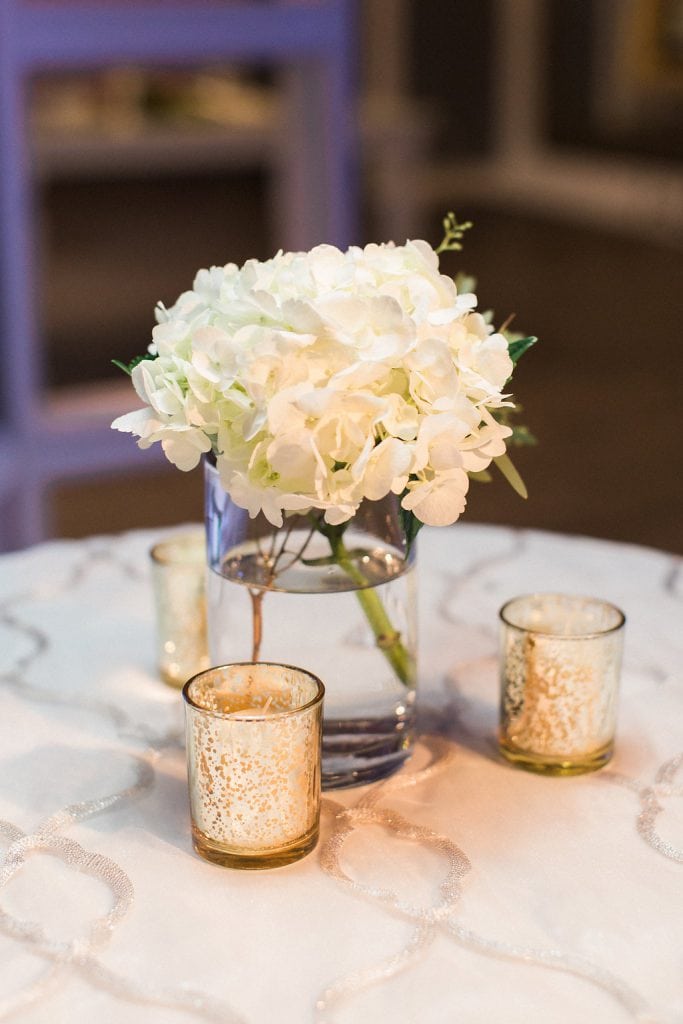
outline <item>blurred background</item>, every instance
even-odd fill
[[[620,539],[683,553],[682,429],[683,359],[683,0],[334,0],[246,3],[149,0],[134,5],[118,0],[5,0],[0,15],[0,304],[3,364],[0,422],[0,543],[6,551],[48,537],[73,537],[202,518],[202,473],[182,474],[107,427],[114,416],[135,406],[132,389],[110,360],[128,360],[147,348],[157,300],[170,304],[189,287],[198,267],[269,257],[278,249],[422,237],[437,245],[445,211],[475,222],[460,254],[446,254],[442,269],[476,276],[480,308],[494,308],[498,324],[514,312],[514,327],[541,339],[517,369],[514,392],[540,445],[512,452],[531,494],[524,503],[501,481],[471,487],[467,519]]]

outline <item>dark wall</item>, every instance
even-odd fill
[[[683,159],[683,86],[660,100],[645,89],[642,110],[634,124],[618,130],[612,125],[599,123],[594,102],[595,88],[607,72],[599,24],[606,10],[604,0],[545,0],[543,11],[544,44],[537,57],[543,71],[546,136],[556,145],[669,159]],[[495,5],[489,0],[413,0],[411,7],[412,61],[411,79],[416,96],[433,101],[440,115],[436,153],[453,157],[484,155],[492,147],[492,77],[495,71],[492,44],[495,34]],[[678,62],[680,79],[683,83],[683,66],[680,55],[672,51],[668,56],[672,67]]]
[[[490,0],[461,0],[445,3],[440,0],[413,0],[411,11],[412,59],[411,78],[414,91],[418,97],[436,102],[440,120],[435,151],[441,155],[454,155],[463,152],[470,156],[486,153],[491,148],[492,96],[492,64],[490,44],[493,31],[493,14]]]

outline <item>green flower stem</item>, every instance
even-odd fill
[[[375,636],[378,647],[391,665],[400,681],[406,686],[413,686],[415,677],[415,667],[414,662],[402,641],[400,632],[394,629],[380,597],[350,556],[344,544],[342,534],[330,530],[326,532],[336,563],[359,588],[355,593]]]

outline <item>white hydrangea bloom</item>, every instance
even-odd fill
[[[117,419],[112,427],[138,435],[140,448],[160,441],[167,458],[182,470],[192,469],[210,450],[215,456],[221,482],[236,504],[280,527],[284,512],[323,509],[327,523],[339,524],[353,517],[362,499],[378,500],[390,492],[403,495],[402,505],[428,525],[446,525],[456,520],[465,507],[470,472],[485,469],[494,457],[503,454],[510,429],[497,422],[491,411],[511,404],[503,389],[513,370],[506,339],[486,325],[472,294],[459,295],[453,281],[440,273],[437,253],[424,241],[408,241],[405,246],[374,245],[342,251],[324,244],[306,253],[278,253],[272,260],[199,270],[191,291],[183,293],[169,310],[159,305],[148,358],[132,371],[133,385],[146,407]]]

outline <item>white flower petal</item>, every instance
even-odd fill
[[[412,461],[412,453],[397,438],[387,438],[373,449],[367,461],[367,467],[363,476],[364,496],[371,500],[379,500],[391,491],[394,483],[399,478],[404,478],[408,472]]]
[[[142,434],[146,426],[152,422],[158,422],[154,417],[151,409],[145,408],[136,410],[118,417],[111,423],[111,428],[123,432],[132,433],[138,435]]]
[[[408,494],[401,500],[402,507],[414,513],[418,519],[427,525],[436,526],[445,526],[454,523],[465,509],[469,479],[464,471],[456,470],[439,475],[428,481],[408,482]]]
[[[199,431],[188,428],[165,432],[161,443],[163,450],[170,462],[183,471],[193,470],[198,464],[202,454],[208,453],[211,449],[211,442]]]

